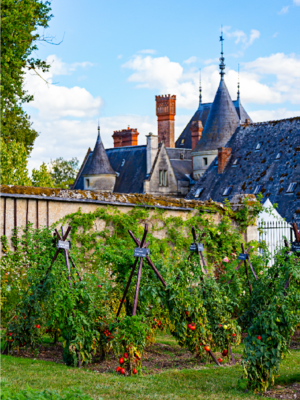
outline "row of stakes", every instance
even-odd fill
[[[143,261],[145,259],[165,288],[167,286],[166,283],[155,266],[150,257],[150,248],[149,250],[150,241],[146,242],[148,231],[148,225],[145,224],[142,240],[135,237],[131,230],[127,230],[137,247],[134,250],[134,254],[135,260],[118,310],[116,316],[119,317],[122,306],[128,292],[137,265],[139,262],[138,269],[137,278],[132,315],[136,315],[141,277],[142,273]],[[61,250],[63,251],[66,265],[68,272],[68,277],[70,288],[72,288],[70,261],[80,281],[83,281],[69,252],[72,244],[68,238],[71,229],[70,225],[65,233],[63,227],[61,227],[61,235],[56,228],[55,235],[57,239],[56,248],[56,252],[46,273],[39,285],[43,285],[51,269]],[[187,257],[189,261],[194,253],[201,257],[200,267],[203,273],[209,278],[209,275],[203,254],[204,246],[201,240],[205,237],[206,233],[200,234],[198,239],[193,225],[192,230],[193,242],[190,247],[191,254]],[[250,283],[248,265],[256,280],[258,279],[250,260],[249,253],[252,247],[251,245],[245,252],[244,244],[241,244],[242,253],[239,254],[238,259],[241,261],[235,269],[236,273],[242,265],[244,263],[250,295],[252,294],[252,287]],[[295,222],[292,226],[294,231],[296,240],[292,244],[292,252],[300,252],[300,229],[299,231]],[[219,367],[221,365],[211,350],[207,352]],[[230,353],[233,364],[236,364],[230,344],[229,346]],[[8,344],[2,354],[8,354],[9,348]],[[231,278],[226,284],[230,284],[236,274],[233,274]],[[285,285],[285,289],[289,286],[289,278]],[[81,367],[81,361],[79,356],[78,367]],[[289,247],[287,242],[284,244]]]

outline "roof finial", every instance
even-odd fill
[[[201,76],[201,70],[200,68],[199,77],[199,105],[202,104],[202,91]]]
[[[238,87],[237,96],[238,101],[240,98],[240,74],[239,76],[240,70],[240,64],[238,64],[238,82],[237,89]]]
[[[220,38],[221,46],[221,52],[220,63],[219,68],[220,66],[220,71],[221,79],[223,79],[223,77],[225,74],[224,69],[225,71],[225,65],[224,61],[225,59],[223,55],[223,40],[224,42],[223,33],[223,28],[221,25],[221,34]]]
[[[100,127],[99,118],[98,121],[98,137],[100,137]]]

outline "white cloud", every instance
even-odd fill
[[[300,6],[300,0],[294,0],[294,4],[298,6]]]
[[[90,62],[84,61],[86,62],[77,62],[70,64],[64,62],[55,55],[49,55],[46,60],[49,65],[50,63],[50,74],[53,75],[69,75],[79,68],[85,68],[93,66],[94,64]]]
[[[70,74],[77,68],[92,65],[88,62],[80,63],[66,64],[55,56],[48,56],[47,61],[51,60],[51,67],[49,72],[42,74],[45,81],[32,71],[26,74],[25,87],[29,92],[34,95],[34,101],[30,102],[30,106],[38,111],[40,118],[45,120],[56,119],[63,117],[74,117],[78,118],[91,117],[99,114],[99,110],[103,104],[103,100],[99,97],[94,97],[84,88],[76,86],[70,88],[53,84],[53,78],[55,75]]]
[[[282,8],[278,13],[280,15],[282,15],[288,13],[289,9],[290,6],[286,6]]]
[[[121,54],[117,56],[117,59],[122,59],[123,57],[123,55]]]
[[[152,49],[146,49],[138,51],[138,53],[145,54],[155,54],[156,52],[156,50]]]
[[[258,30],[254,29],[251,30],[249,35],[247,35],[244,31],[240,30],[231,31],[231,27],[230,26],[226,26],[223,28],[224,34],[226,37],[235,39],[235,43],[238,44],[242,44],[243,49],[245,49],[251,45],[252,45],[254,41],[260,37],[260,33]]]
[[[299,111],[292,111],[288,110],[285,108],[280,108],[276,110],[260,110],[249,112],[250,117],[251,117],[254,122],[260,122],[277,120],[299,116],[300,116],[300,108]]]
[[[189,64],[193,63],[197,61],[197,57],[195,56],[193,56],[187,59],[188,60],[183,61],[183,63],[188,64]]]

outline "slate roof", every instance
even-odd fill
[[[191,181],[192,168],[192,164],[191,149],[166,148],[167,153],[169,158],[177,180],[180,181]]]
[[[146,177],[146,145],[142,146],[132,146],[108,149],[106,149],[106,154],[112,169],[117,173],[116,184],[115,182],[114,192],[121,193],[143,193],[143,182]],[[93,156],[93,152],[90,152],[80,172],[80,176],[76,180],[73,189],[84,189],[84,180],[83,175],[88,174],[85,172],[90,170],[90,166]]]
[[[260,190],[264,197],[263,201],[269,198],[272,203],[278,203],[278,213],[289,222],[300,218],[300,117],[283,120],[260,123],[254,123],[244,127],[239,127],[225,146],[232,149],[232,154],[222,174],[218,174],[217,159],[211,163],[208,169],[192,189],[186,198],[195,199],[195,193],[198,188],[205,188],[197,200],[211,200],[223,202],[225,198],[231,200],[234,195],[244,193],[253,193],[258,185],[262,185]],[[297,183],[295,190],[291,193],[287,193],[288,186],[293,182]],[[228,196],[223,196],[224,191],[228,186],[233,188]],[[235,159],[239,159],[238,163],[233,167]],[[256,149],[259,142],[261,146],[260,149]],[[280,158],[276,158],[280,153]]]
[[[196,121],[201,120],[202,124],[204,128],[212,105],[214,103],[204,103],[199,105],[199,107],[178,138],[175,143],[175,148],[187,148],[191,149],[192,145],[191,135],[190,128],[191,124],[194,120]],[[237,114],[241,121],[241,124],[244,124],[248,118],[252,122],[251,118],[245,110],[240,100],[234,100],[233,104],[236,110]],[[184,143],[181,142],[184,138]]]
[[[115,174],[115,172],[110,163],[103,145],[100,134],[100,130],[99,130],[94,150],[83,172],[83,175],[100,175]]]
[[[239,118],[230,96],[224,79],[222,77],[212,105],[200,140],[193,151],[215,150],[222,146],[224,146],[239,125]]]

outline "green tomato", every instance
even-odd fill
[[[228,327],[227,326],[227,325],[223,325],[223,327],[226,331]]]

